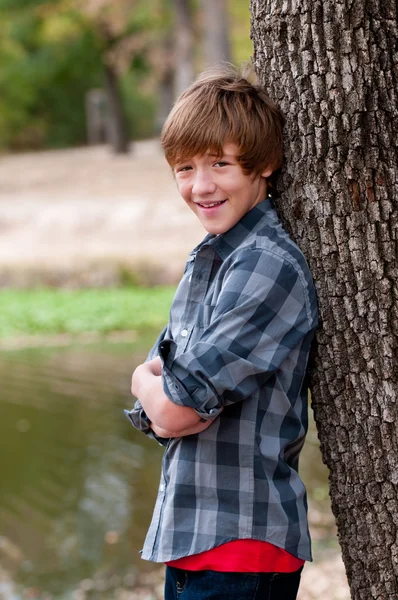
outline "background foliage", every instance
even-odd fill
[[[36,149],[50,147],[61,147],[84,144],[86,139],[85,114],[85,97],[88,90],[103,87],[104,64],[113,63],[117,72],[131,140],[148,137],[156,133],[157,87],[163,59],[161,42],[166,35],[173,35],[172,0],[0,0],[0,139],[0,149],[7,150]],[[233,60],[238,63],[251,57],[251,43],[249,37],[249,4],[247,0],[229,0],[227,5]],[[193,18],[196,22],[196,29],[200,31],[200,2],[194,2]],[[200,34],[197,36],[196,71],[201,68]]]
[[[127,288],[114,289],[91,289],[69,291],[58,289],[16,290],[3,290],[0,296],[0,339],[16,336],[42,334],[50,335],[63,333],[78,334],[91,331],[105,333],[116,331],[143,331],[155,329],[157,334],[168,321],[169,308],[175,291],[175,287]]]

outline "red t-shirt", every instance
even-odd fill
[[[167,562],[166,565],[182,569],[195,571],[204,570],[210,570],[222,572],[294,572],[303,566],[304,562],[286,551],[267,542],[251,539],[229,541],[208,551]]]

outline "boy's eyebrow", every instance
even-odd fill
[[[228,158],[235,158],[235,155],[233,154],[221,153],[220,155],[219,153],[207,152],[206,155],[210,157],[219,158],[223,157]]]
[[[223,153],[217,153],[210,151],[204,153],[204,155],[209,157],[212,158],[219,158],[217,159],[223,158],[232,159],[234,160],[238,157],[234,154]],[[177,160],[173,168],[177,165],[180,165],[191,161],[194,157],[189,156],[189,157],[182,159]]]

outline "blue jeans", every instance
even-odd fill
[[[187,571],[168,566],[166,570],[165,593],[165,600],[296,600],[302,568],[292,573],[227,573],[211,571]]]

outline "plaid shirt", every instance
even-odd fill
[[[167,440],[158,440],[166,446],[158,495],[151,524],[145,542],[142,558],[158,562],[165,562],[201,552],[235,539],[251,538],[269,542],[302,559],[311,560],[305,488],[297,472],[299,455],[306,434],[308,393],[305,375],[310,346],[317,323],[317,307],[313,282],[303,255],[281,226],[269,197],[253,208],[232,229],[217,237],[209,235],[191,254],[171,307],[170,320],[149,354],[149,359],[159,354],[163,363],[163,384],[166,395],[176,404],[194,408],[203,419],[214,418],[225,408],[211,426],[200,434]],[[137,401],[132,411],[126,413],[135,427],[155,438],[141,404]]]

